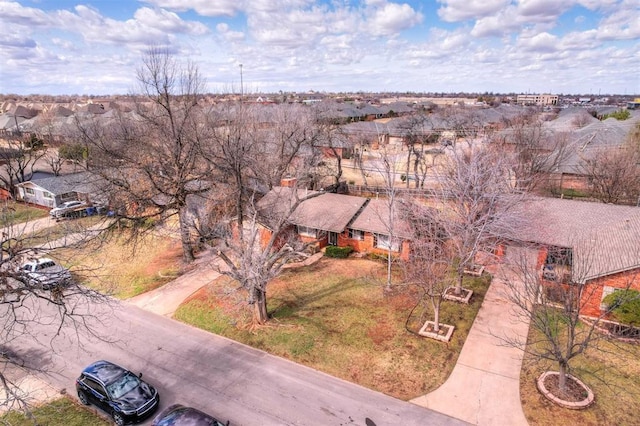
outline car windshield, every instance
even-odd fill
[[[140,383],[139,378],[129,372],[128,372],[122,376],[114,382],[107,386],[107,390],[112,399],[118,399],[120,398],[132,390],[139,386]]]

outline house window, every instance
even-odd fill
[[[348,229],[348,235],[349,239],[361,241],[364,240],[364,231],[360,230],[352,229]]]
[[[604,302],[605,297],[621,289],[609,286],[604,286],[603,288],[601,301],[600,306],[600,310],[603,312],[607,311],[608,307]]]
[[[317,238],[317,229],[309,227],[303,226],[298,225],[297,228],[298,234],[302,236],[312,237],[313,238]]]
[[[43,197],[46,199],[53,199],[53,194],[49,193],[51,192],[44,191],[43,193]]]
[[[400,242],[396,239],[391,239],[388,235],[382,234],[375,234],[374,239],[374,244],[376,248],[379,248],[393,251],[398,252],[400,247]]]
[[[31,195],[35,195],[35,191],[31,188],[27,187],[25,187],[25,190],[26,194]]]

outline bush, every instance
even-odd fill
[[[616,291],[606,296],[603,301],[611,311],[612,315],[618,322],[633,326],[640,326],[640,293],[639,291],[627,289]]]
[[[326,257],[337,258],[347,258],[349,255],[353,250],[351,247],[343,247],[331,246],[327,246],[325,253]]]

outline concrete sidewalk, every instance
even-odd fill
[[[437,389],[429,394],[416,398],[411,402],[471,423],[484,426],[505,425],[515,426],[528,424],[523,412],[520,399],[520,374],[523,355],[522,351],[505,345],[498,336],[525,341],[529,325],[513,319],[511,315],[513,307],[504,295],[508,287],[498,273],[493,279],[461,352],[453,371],[447,381]]]
[[[154,290],[146,292],[125,301],[143,309],[163,316],[172,317],[174,313],[182,302],[202,287],[210,283],[220,276],[215,267],[215,262],[220,260],[207,251],[199,255],[193,265],[191,270],[172,281]]]

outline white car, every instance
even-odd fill
[[[53,218],[57,219],[64,216],[66,212],[67,213],[85,205],[82,201],[75,200],[73,201],[69,201],[65,202],[59,206],[54,208],[50,210],[49,215]]]
[[[49,258],[41,258],[37,259],[33,259],[23,264],[21,269],[26,275],[27,279],[31,285],[40,286],[47,291],[58,286],[65,286],[69,284],[71,280],[71,274],[69,270],[58,264],[53,260]]]

